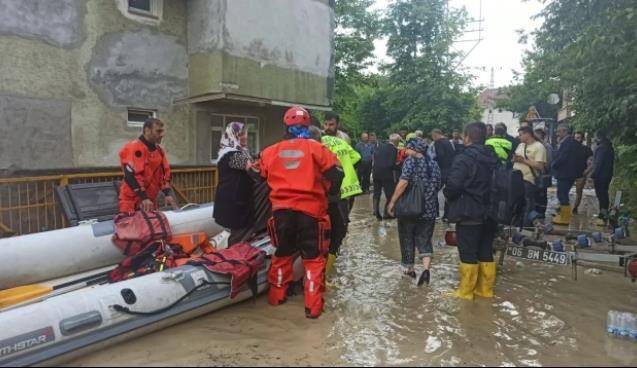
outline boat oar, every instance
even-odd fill
[[[35,284],[17,287],[0,291],[0,311],[19,304],[21,305],[39,301],[53,296],[58,295],[92,285],[108,281],[108,272],[102,272],[78,279],[55,285]]]
[[[54,291],[53,287],[37,284],[33,284],[0,291],[0,309],[2,309],[21,303],[28,300],[40,297]]]

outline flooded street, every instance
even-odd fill
[[[301,295],[292,298],[288,304],[275,308],[269,307],[263,295],[255,303],[247,302],[69,362],[70,366],[215,365],[245,366],[249,365],[370,366],[390,365],[423,366],[433,365],[544,366],[584,365],[601,366],[637,366],[637,343],[606,336],[606,321],[608,309],[637,312],[637,286],[618,273],[604,271],[600,275],[586,274],[581,266],[577,282],[571,279],[571,267],[517,261],[508,257],[498,271],[494,300],[477,299],[473,302],[459,301],[448,296],[457,283],[457,249],[438,245],[443,239],[444,226],[440,224],[434,237],[435,253],[431,286],[418,288],[413,280],[403,277],[399,267],[400,254],[395,221],[378,222],[371,217],[371,197],[363,196],[357,200],[349,233],[336,266],[335,285],[326,295],[326,313],[318,320],[305,320]]]

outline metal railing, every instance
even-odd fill
[[[103,172],[83,172],[69,174],[19,177],[0,178],[0,236],[20,235],[62,228],[68,226],[55,194],[55,188],[60,185],[105,182],[121,180],[122,176],[121,172],[111,170]],[[172,170],[172,186],[180,203],[206,203],[214,200],[214,195],[218,181],[218,175],[216,167],[176,168]]]

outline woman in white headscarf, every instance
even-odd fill
[[[254,180],[247,174],[253,162],[247,146],[248,134],[246,125],[239,122],[230,122],[227,127],[221,139],[217,165],[219,176],[219,181],[216,192],[214,212],[213,216],[217,224],[230,229],[229,245],[245,240],[246,234],[245,229],[250,227],[254,223],[253,202],[252,204]]]

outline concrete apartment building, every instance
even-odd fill
[[[172,164],[203,165],[215,159],[221,132],[227,122],[240,120],[249,124],[251,149],[257,151],[279,139],[283,132],[281,118],[288,105],[299,104],[317,110],[329,109],[333,88],[333,44],[334,10],[333,0],[0,0],[0,172],[28,170],[117,166],[117,152],[125,142],[140,134],[140,122],[153,114],[168,124],[164,145]]]

